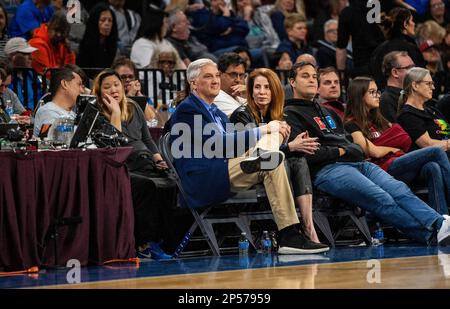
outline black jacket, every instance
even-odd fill
[[[322,106],[314,101],[309,101],[298,99],[291,99],[286,101],[285,110],[285,119],[291,127],[291,133],[290,138],[291,140],[300,133],[307,130],[310,137],[319,137],[318,141],[321,145],[319,149],[312,155],[305,155],[310,168],[312,177],[322,168],[326,165],[337,162],[358,162],[364,160],[364,154],[360,146],[352,142],[351,136],[344,131],[343,123],[337,114],[332,110]],[[341,158],[339,155],[339,148],[343,148],[346,152]],[[295,153],[290,154],[295,156]]]

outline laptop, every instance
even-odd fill
[[[70,148],[78,148],[79,144],[86,142],[94,126],[99,115],[99,111],[95,106],[91,104],[87,104],[76,129],[70,143]]]
[[[142,110],[144,113],[145,111],[145,109],[148,103],[148,98],[145,96],[128,96],[128,98],[132,100],[138,104]]]

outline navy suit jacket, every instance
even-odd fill
[[[191,93],[177,108],[170,120],[172,152],[174,156],[174,164],[181,179],[182,185],[187,196],[186,200],[181,199],[182,206],[196,208],[210,206],[224,201],[232,195],[230,191],[230,182],[228,170],[228,158],[240,156],[256,144],[256,137],[253,130],[223,132],[219,129],[210,113],[199,99]],[[217,112],[225,129],[229,120],[224,113],[219,110]],[[202,149],[212,149],[214,153],[208,152]],[[211,126],[218,129],[210,130]]]

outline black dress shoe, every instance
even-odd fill
[[[278,150],[264,151],[266,150],[256,149],[257,156],[252,156],[240,162],[240,166],[243,172],[247,174],[250,174],[261,171],[269,171],[273,170],[279,166],[283,162],[284,158],[284,153]]]

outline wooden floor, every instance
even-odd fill
[[[166,289],[179,288],[207,288],[230,289],[253,288],[279,288],[288,289],[305,288],[309,289],[322,288],[450,288],[450,254],[427,256],[361,261],[293,266],[263,268],[181,275],[175,275],[85,283],[70,285],[47,286],[42,288],[160,288]]]

